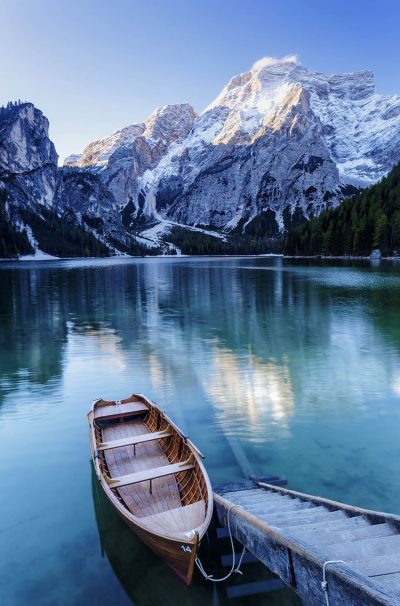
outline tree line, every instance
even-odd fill
[[[225,240],[199,231],[194,231],[179,227],[173,227],[165,240],[177,246],[183,254],[192,255],[251,255],[264,254],[270,252],[279,252],[281,248],[281,243],[275,239],[251,239],[247,237],[237,235],[233,236],[227,235]]]
[[[346,200],[337,208],[325,211],[318,216],[294,229],[287,232],[284,241],[284,253],[290,255],[327,255],[340,256],[345,255],[368,256],[373,249],[380,249],[383,255],[389,256],[400,252],[400,165],[397,165],[389,174],[378,183]]]

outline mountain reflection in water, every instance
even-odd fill
[[[0,578],[0,603],[15,606],[28,603],[34,606],[146,603],[156,604],[162,594],[178,603],[213,603],[214,591],[198,578],[188,593],[158,558],[146,549],[105,504],[93,510],[86,414],[93,397],[115,399],[140,391],[158,402],[206,455],[206,465],[212,482],[240,479],[245,473],[286,475],[292,488],[375,509],[400,513],[400,442],[398,432],[400,417],[400,274],[397,264],[340,263],[241,258],[179,259],[118,259],[0,264],[0,442],[2,446],[0,473],[7,491],[0,501]],[[242,603],[297,604],[294,595],[285,591],[285,598],[269,594]],[[102,557],[98,545],[98,526],[107,558]],[[253,578],[249,567],[245,579]]]

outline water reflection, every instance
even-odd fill
[[[116,398],[140,390],[157,400],[207,455],[207,467],[213,482],[239,478],[245,473],[284,473],[294,488],[379,509],[400,512],[400,442],[397,429],[400,415],[400,305],[399,268],[386,263],[372,269],[369,264],[312,264],[269,259],[177,259],[121,260],[0,265],[0,442],[3,448],[0,471],[10,490],[0,505],[0,529],[9,537],[0,546],[5,551],[0,574],[26,580],[22,594],[17,582],[8,582],[5,603],[18,606],[44,584],[50,567],[54,586],[73,582],[63,566],[56,571],[51,565],[53,554],[62,552],[66,567],[74,571],[81,565],[73,544],[82,544],[89,531],[85,552],[93,554],[93,566],[84,590],[90,595],[99,565],[115,601],[118,584],[114,576],[124,578],[118,604],[142,599],[143,592],[153,595],[141,572],[138,594],[129,573],[141,560],[154,570],[166,595],[174,583],[122,524],[107,514],[98,524],[111,564],[96,561],[90,481],[82,462],[88,459],[88,445],[85,412],[92,397]],[[118,565],[118,545],[127,542],[124,553],[129,565]],[[45,489],[39,482],[20,481],[24,478],[47,477]],[[27,517],[25,503],[34,503],[34,519]],[[77,589],[70,604],[85,603]],[[139,555],[130,561],[129,553]]]
[[[44,384],[53,378],[60,378],[62,373],[61,357],[67,336],[67,327],[65,321],[65,310],[58,293],[54,296],[44,295],[41,289],[43,277],[39,270],[32,269],[31,271],[1,271],[0,324],[0,367],[1,371],[0,399],[1,403],[1,391],[8,391],[21,380],[21,376],[33,383]],[[48,345],[43,349],[43,343]]]
[[[223,427],[232,434],[241,434],[245,425],[250,441],[262,443],[276,437],[277,426],[281,436],[289,437],[289,418],[294,414],[294,399],[287,360],[283,360],[283,365],[278,365],[271,362],[263,363],[252,355],[239,357],[230,351],[215,347],[210,358],[210,373],[204,387],[208,396],[220,410],[218,418]]]

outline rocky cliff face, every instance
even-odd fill
[[[30,103],[10,104],[4,108],[0,108],[0,187],[7,192],[7,205],[15,210],[28,207],[34,209],[41,206],[51,208],[54,204],[58,181],[57,155],[53,144],[48,137],[49,123],[42,113]]]
[[[192,107],[186,103],[178,105],[169,105],[156,110],[145,123],[134,124],[88,145],[81,156],[70,156],[64,163],[68,166],[88,170],[99,175],[102,181],[114,198],[123,215],[126,226],[131,224],[137,227],[156,216],[153,202],[142,188],[142,182],[146,173],[154,170],[174,145],[179,145],[184,141],[193,127],[196,115]]]
[[[57,164],[58,157],[55,148],[48,135],[48,120],[30,103],[9,103],[6,107],[0,108],[0,257],[34,252],[39,250],[60,256],[76,256],[94,254],[106,254],[107,252],[129,248],[130,240],[123,227],[116,203],[109,191],[95,174],[67,174],[67,169],[60,171]],[[98,217],[97,222],[93,222],[91,215]],[[108,217],[109,221],[104,222],[103,216]]]
[[[168,106],[155,112],[145,124],[134,125],[90,145],[78,159],[69,159],[68,163],[97,173],[135,227],[148,221],[170,221],[220,230],[252,232],[262,219],[269,234],[273,235],[304,217],[315,215],[325,208],[338,205],[346,194],[377,181],[400,160],[400,97],[376,95],[371,71],[329,76],[307,70],[290,57],[280,61],[268,59],[260,60],[250,71],[234,77],[211,104],[198,117],[189,105]]]

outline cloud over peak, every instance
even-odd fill
[[[294,54],[288,55],[282,58],[278,58],[269,56],[264,57],[255,62],[252,67],[252,71],[257,71],[274,64],[289,63],[293,63],[297,64],[300,62],[298,56]]]

